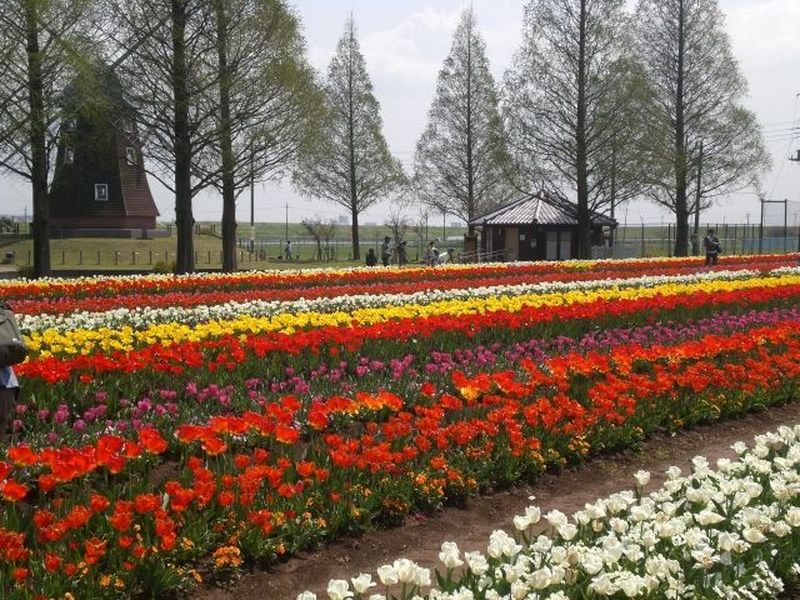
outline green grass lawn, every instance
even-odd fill
[[[254,252],[249,252],[250,225],[239,225],[239,235],[246,245],[236,251],[240,269],[355,266],[363,264],[368,248],[374,248],[378,251],[384,236],[390,233],[386,227],[365,225],[360,228],[361,259],[357,263],[351,260],[352,248],[349,226],[340,226],[334,243],[325,250],[330,260],[318,261],[316,245],[301,224],[289,224],[289,238],[292,242],[296,260],[289,262],[282,259],[285,240],[285,225],[273,223],[261,223],[256,225],[256,243]],[[176,239],[174,235],[145,240],[93,238],[51,239],[51,263],[53,270],[144,270],[169,268],[174,261],[176,252]],[[196,269],[218,269],[221,265],[221,240],[218,236],[219,224],[200,223],[200,234],[194,237]],[[0,240],[0,259],[9,251],[16,254],[14,265],[23,271],[32,264],[32,244],[29,238],[22,237]],[[421,241],[409,231],[409,262],[417,261],[422,252]],[[462,236],[466,229],[451,227],[446,231],[451,240],[447,247],[461,248],[454,238]],[[440,228],[429,232],[431,239],[443,234]]]

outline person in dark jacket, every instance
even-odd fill
[[[718,258],[721,248],[719,240],[715,233],[715,229],[709,229],[707,235],[704,239],[704,246],[706,254],[706,259],[705,263],[707,267],[718,264]]]
[[[381,256],[382,262],[384,266],[388,266],[390,262],[391,258],[392,251],[391,246],[391,238],[388,236],[386,236],[383,243],[381,247]]]
[[[407,250],[406,246],[407,242],[404,240],[399,243],[397,249],[398,265],[403,266],[407,264]]]
[[[0,367],[0,435],[10,433],[12,426],[17,400],[19,393],[19,383],[15,374],[11,367]]]
[[[369,267],[373,267],[377,265],[378,261],[377,256],[373,248],[369,248],[366,258],[366,265]]]

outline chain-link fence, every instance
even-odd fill
[[[723,254],[740,255],[788,253],[800,251],[800,227],[796,225],[779,225],[702,223],[696,239],[690,226],[690,254],[696,248],[698,254],[704,254],[703,239],[709,229],[714,229],[719,240]],[[593,248],[593,255],[597,258],[619,258],[668,257],[674,255],[676,238],[674,224],[641,224],[637,226],[618,227],[613,244]]]

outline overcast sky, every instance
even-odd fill
[[[426,123],[438,71],[449,50],[453,33],[466,2],[455,0],[291,0],[301,17],[312,63],[324,74],[349,12],[353,11],[367,64],[382,111],[385,135],[392,151],[411,170],[414,146]],[[800,164],[787,161],[800,147],[800,135],[788,136],[788,128],[800,126],[800,59],[800,0],[720,0],[734,49],[751,90],[745,104],[757,113],[773,156],[774,169],[765,176],[762,187],[768,197],[800,202]],[[521,40],[522,0],[472,0],[496,80],[500,80]],[[299,198],[288,185],[264,186],[256,190],[256,219],[260,221],[283,221],[285,203],[289,204],[289,221],[316,216],[326,219],[346,213],[336,205]],[[709,220],[733,222],[758,221],[759,205],[754,192],[743,192],[720,199],[708,215]],[[5,178],[0,180],[0,214],[22,214],[25,205],[30,213],[30,191],[25,185]],[[635,202],[627,210],[628,223],[671,221],[672,217],[652,204]],[[218,220],[221,214],[220,202],[210,196],[195,200],[196,220]],[[174,218],[174,201],[166,191],[151,182],[163,220]],[[362,222],[383,222],[384,208],[369,210]],[[249,199],[241,198],[238,214],[241,221],[249,221]],[[626,212],[621,211],[617,218],[622,222]]]

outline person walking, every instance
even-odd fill
[[[428,245],[428,249],[426,257],[426,261],[429,266],[435,266],[439,264],[439,251],[435,244],[435,241],[430,241]]]
[[[16,405],[19,394],[19,383],[15,374],[11,367],[0,367],[0,436],[11,432]]]
[[[293,253],[291,243],[291,241],[287,239],[284,251],[285,261],[289,261],[293,260]]]
[[[406,246],[407,242],[403,239],[398,245],[397,251],[398,263],[399,266],[405,266],[407,263],[407,250]]]
[[[391,239],[389,236],[385,236],[383,243],[381,247],[381,259],[384,266],[388,266],[390,262],[391,256]]]
[[[718,261],[718,256],[721,250],[720,243],[714,229],[709,229],[704,241],[704,245],[706,256],[705,265],[710,266],[717,265]]]

